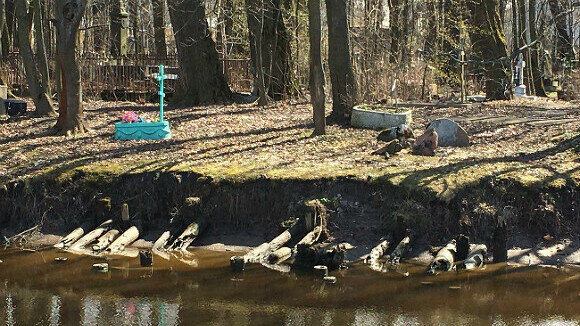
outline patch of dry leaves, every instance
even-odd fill
[[[513,102],[493,102],[480,107],[458,108],[416,108],[413,112],[413,125],[416,135],[420,134],[429,121],[441,117],[457,119],[470,135],[473,145],[467,148],[440,148],[435,157],[422,157],[404,153],[386,159],[369,154],[382,145],[376,139],[377,131],[331,126],[327,130],[327,135],[312,138],[311,106],[307,104],[281,102],[265,107],[250,105],[225,105],[172,109],[165,112],[171,124],[173,139],[166,141],[115,141],[114,126],[124,110],[135,110],[151,118],[156,116],[157,106],[139,106],[133,103],[94,102],[86,104],[86,120],[93,131],[73,138],[45,135],[56,120],[49,118],[18,118],[0,122],[0,183],[19,178],[55,171],[62,173],[75,169],[100,168],[115,173],[149,171],[153,170],[194,171],[220,177],[244,178],[265,177],[310,178],[344,176],[369,177],[386,177],[394,182],[408,182],[423,186],[431,186],[440,193],[477,179],[482,176],[511,174],[528,176],[533,181],[541,181],[547,178],[579,181],[578,139],[580,126],[580,108],[569,103],[548,101]]]

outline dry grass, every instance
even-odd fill
[[[93,132],[73,138],[47,136],[46,131],[54,124],[54,119],[21,118],[0,122],[0,183],[32,176],[49,176],[64,180],[77,171],[111,177],[124,173],[137,173],[147,171],[192,171],[219,178],[242,180],[264,177],[309,179],[347,176],[364,179],[385,180],[404,186],[426,188],[443,198],[451,198],[459,189],[484,177],[511,178],[529,184],[560,186],[570,182],[577,186],[580,176],[580,161],[578,153],[580,145],[580,107],[564,102],[494,102],[479,108],[416,108],[413,127],[418,135],[429,121],[439,117],[458,118],[471,136],[473,145],[468,148],[440,148],[435,157],[423,157],[405,153],[387,159],[369,154],[383,144],[376,140],[377,131],[330,126],[326,136],[311,138],[311,107],[306,104],[279,103],[268,107],[245,105],[213,106],[169,110],[166,115],[171,124],[174,139],[167,141],[117,141],[113,139],[114,125],[124,110],[135,110],[153,117],[156,113],[156,106],[140,107],[133,103],[87,103],[86,119]]]

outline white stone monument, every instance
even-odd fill
[[[0,116],[5,115],[6,113],[5,105],[4,100],[7,99],[7,86],[5,85],[0,85]]]
[[[514,89],[514,93],[516,97],[523,98],[527,97],[526,94],[526,87],[523,83],[524,77],[524,69],[526,65],[525,61],[523,59],[523,55],[521,52],[518,57],[518,62],[515,68],[515,74],[517,77],[516,81],[516,85]]]

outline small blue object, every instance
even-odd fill
[[[168,120],[161,122],[153,122],[119,123],[115,123],[115,138],[119,140],[127,140],[150,139],[171,139],[171,133]]]
[[[131,123],[115,123],[115,139],[122,140],[155,139],[171,139],[171,132],[169,122],[164,120],[164,113],[163,109],[165,93],[164,92],[164,81],[167,77],[164,73],[164,65],[159,65],[159,75],[155,78],[159,81],[160,89],[158,93],[160,97],[160,122],[141,122]]]

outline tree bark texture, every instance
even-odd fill
[[[252,64],[255,70],[255,77],[258,84],[258,95],[260,98],[260,104],[266,104],[270,99],[279,100],[289,93],[290,87],[290,61],[291,55],[289,37],[283,20],[280,0],[246,0],[247,17],[248,25]]]
[[[313,107],[314,133],[316,135],[321,135],[325,134],[326,119],[325,114],[324,72],[322,68],[321,53],[321,27],[320,4],[320,0],[308,0],[309,12],[309,31],[310,53],[310,79],[309,84],[312,107]]]
[[[332,119],[338,122],[348,122],[356,99],[356,89],[350,54],[349,31],[346,8],[346,0],[326,0],[327,15],[328,21],[328,59],[332,88],[333,110],[331,115]]]
[[[165,23],[164,19],[165,7],[165,0],[152,0],[153,12],[154,37],[155,43],[155,52],[158,57],[163,58],[167,56],[167,46],[165,34]]]
[[[76,56],[76,36],[87,4],[87,0],[56,0],[55,7],[56,14],[57,54],[57,63],[60,67],[61,75],[61,88],[59,104],[59,118],[55,127],[57,132],[69,135],[71,134],[82,133],[86,131],[82,101],[82,93],[80,68]]]
[[[34,20],[35,13],[37,10],[27,4],[26,0],[17,0],[15,7],[15,11],[18,21],[18,35],[20,47],[20,51],[23,62],[27,82],[30,94],[35,105],[35,115],[40,116],[51,116],[56,115],[51,98],[48,92],[47,86],[48,82],[48,76],[43,76],[42,73],[48,74],[47,69],[43,71],[39,71],[38,67],[42,68],[42,64],[37,65],[37,61],[46,63],[46,54],[44,53],[44,60],[40,59],[43,55],[37,51],[38,56],[35,55],[32,49],[31,40],[32,24]],[[35,6],[40,6],[39,1],[35,1],[30,5]],[[42,38],[38,40],[39,36],[37,33],[36,38],[37,42],[43,43]]]
[[[231,96],[231,92],[223,74],[222,65],[219,59],[215,43],[211,36],[205,14],[204,2],[200,0],[185,1],[181,0],[168,0],[171,21],[175,36],[180,67],[179,78],[179,86],[176,92],[176,99],[185,105],[197,105],[228,101]]]
[[[492,100],[507,99],[506,88],[509,68],[505,59],[507,56],[506,41],[503,29],[503,24],[499,12],[499,0],[476,0],[469,5],[470,13],[470,17],[472,26],[470,34],[474,52],[476,56],[483,61],[482,65],[486,79],[486,97]]]

